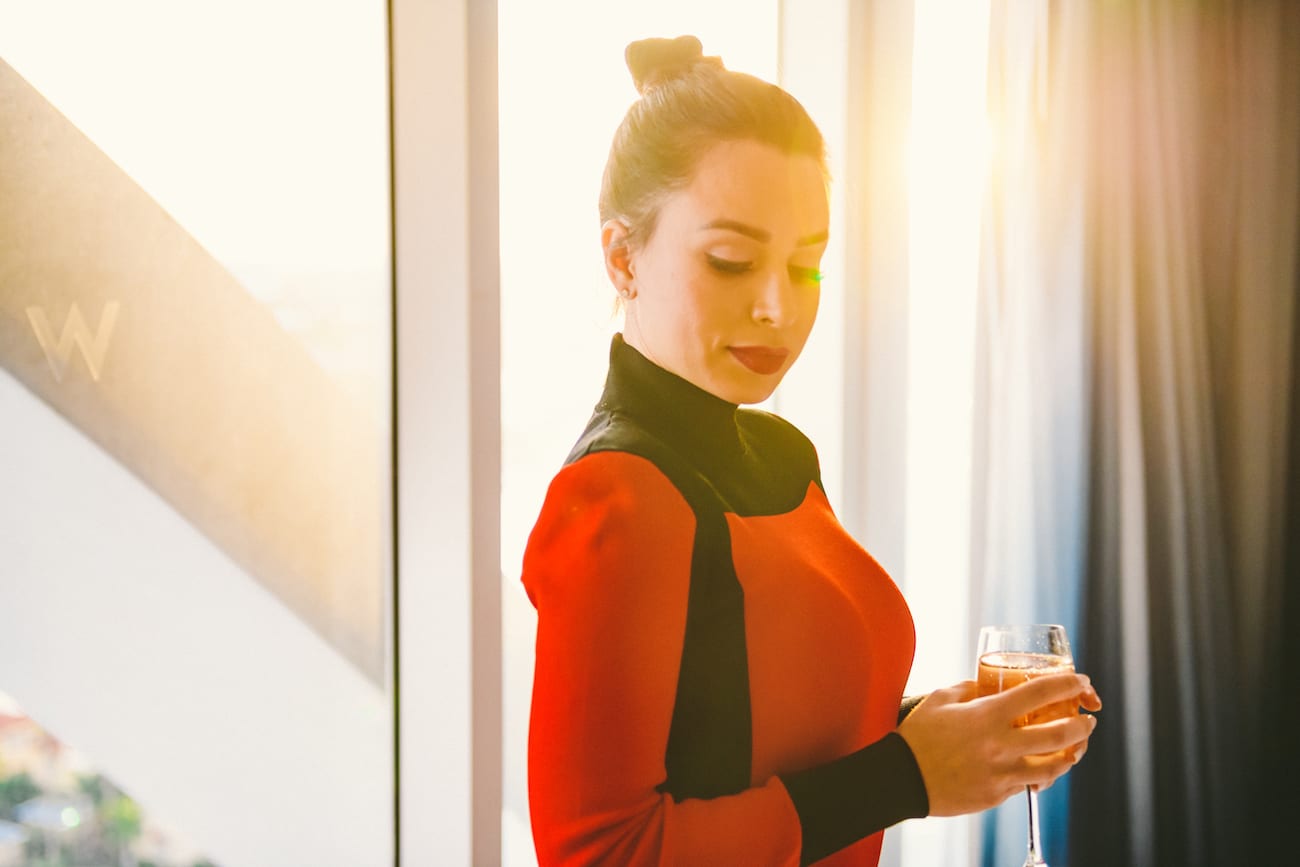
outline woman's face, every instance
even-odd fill
[[[722,399],[735,403],[757,403],[769,397],[801,352],[815,320],[820,294],[819,264],[827,242],[829,211],[824,178],[818,162],[810,156],[790,156],[773,147],[751,141],[721,142],[704,155],[689,186],[663,199],[654,231],[644,243],[618,250],[620,238],[626,240],[626,227],[612,221],[604,229],[607,270],[626,302],[625,340],[653,362]]]

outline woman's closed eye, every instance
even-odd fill
[[[754,269],[755,263],[749,260],[730,259],[706,253],[706,259],[709,265],[715,270],[725,274],[736,275],[748,273]],[[792,283],[808,286],[819,286],[822,280],[822,273],[818,268],[793,265],[788,265],[787,270]]]
[[[753,262],[745,260],[736,260],[724,258],[710,254],[706,254],[706,260],[713,269],[726,274],[742,274],[750,271],[753,267]]]

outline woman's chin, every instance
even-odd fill
[[[771,397],[782,379],[782,374],[776,374],[759,377],[751,374],[744,379],[760,381],[733,381],[720,385],[719,390],[713,390],[714,394],[731,403],[742,405],[755,404],[761,403]]]

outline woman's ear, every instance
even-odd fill
[[[636,296],[636,289],[629,229],[621,220],[613,219],[607,221],[602,225],[601,240],[607,275],[621,298],[628,300]]]

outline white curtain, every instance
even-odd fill
[[[1086,442],[1088,419],[1086,362],[1085,209],[1084,63],[1083,4],[1028,4],[1002,1],[991,4],[987,100],[993,150],[983,216],[978,325],[972,515],[972,615],[978,623],[1033,622],[1063,623],[1073,639],[1081,670],[1084,666],[1077,618],[1086,514]],[[1024,860],[1026,816],[1025,799],[1016,798],[984,817],[984,863],[1009,864]],[[1043,838],[1050,864],[1065,864],[1068,823],[1068,777],[1041,797]]]

